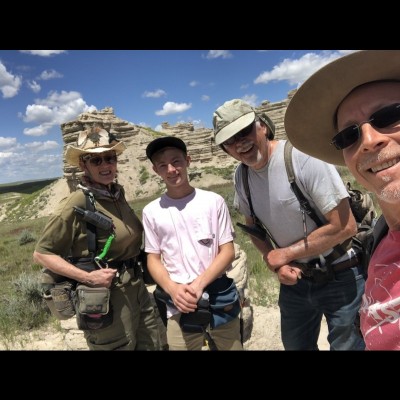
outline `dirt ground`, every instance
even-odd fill
[[[0,350],[87,350],[86,342],[83,337],[82,331],[76,329],[75,317],[71,319],[61,322],[61,328],[50,325],[45,328],[31,332],[15,339],[13,343],[5,344],[0,338]],[[245,350],[283,350],[280,333],[280,322],[279,309],[276,307],[269,307],[253,306],[253,328],[251,338],[244,343]],[[327,327],[325,321],[323,321],[319,343],[320,350],[329,350],[329,345],[326,338],[327,334]]]

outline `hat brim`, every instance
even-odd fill
[[[233,136],[243,129],[250,125],[255,119],[255,112],[250,112],[240,117],[223,128],[216,133],[215,137],[215,141],[216,145],[219,145]]]
[[[127,147],[126,147],[125,143],[120,141],[116,145],[108,147],[97,147],[95,148],[82,150],[82,149],[72,146],[68,146],[66,151],[65,158],[67,163],[73,166],[79,166],[80,157],[85,154],[97,154],[114,150],[116,153],[116,155],[120,155]]]
[[[288,138],[296,148],[310,155],[335,165],[345,165],[342,150],[337,150],[330,142],[337,132],[334,124],[337,107],[352,90],[361,85],[370,82],[384,80],[400,80],[400,51],[390,50],[370,50],[366,51],[359,51],[342,57],[324,66],[303,83],[291,100],[285,114],[285,130]]]

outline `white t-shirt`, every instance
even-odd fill
[[[277,144],[266,166],[259,170],[248,169],[248,179],[251,198],[255,214],[267,228],[279,247],[287,247],[300,240],[304,237],[303,218],[299,203],[289,184],[284,161],[284,146],[286,141],[280,140]],[[311,206],[324,221],[323,216],[337,206],[342,199],[349,196],[337,169],[332,165],[307,155],[293,147],[292,159],[295,176],[301,190],[309,201]],[[251,215],[250,210],[242,181],[242,169],[240,165],[235,170],[235,205],[241,213],[247,216]],[[316,225],[310,217],[306,216],[307,235],[316,229]],[[308,262],[310,258],[296,260],[302,262]],[[328,250],[324,255],[328,254],[333,250]]]
[[[232,241],[234,237],[234,231],[228,208],[223,197],[216,193],[196,188],[190,195],[180,199],[172,199],[165,194],[143,207],[142,220],[145,232],[145,251],[149,253],[161,254],[163,262],[172,280],[178,283],[189,283],[207,269],[217,255],[219,246]]]

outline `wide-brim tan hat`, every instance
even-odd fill
[[[337,133],[335,126],[335,120],[337,108],[344,99],[352,90],[361,85],[370,82],[384,80],[400,80],[400,50],[362,50],[342,57],[321,68],[303,83],[291,100],[285,113],[285,130],[289,140],[300,150],[310,155],[336,165],[345,165],[342,150],[338,150],[330,144],[332,139]]]
[[[80,132],[75,146],[69,145],[67,148],[65,156],[67,163],[73,166],[79,166],[80,157],[85,154],[96,154],[114,150],[118,156],[126,149],[125,143],[117,140],[115,136],[103,129],[99,130],[92,130]]]

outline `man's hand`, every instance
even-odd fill
[[[292,259],[288,259],[285,249],[274,249],[265,254],[264,254],[263,258],[266,263],[271,271],[273,272],[277,272],[277,269],[281,267],[290,263]]]
[[[297,284],[298,280],[301,279],[301,269],[290,265],[284,265],[278,269],[277,274],[279,282],[286,285],[293,285]]]

